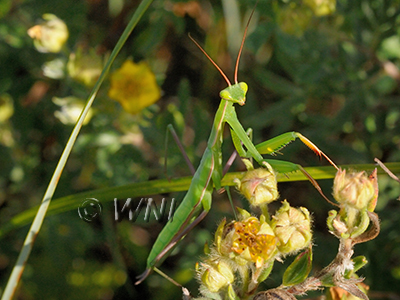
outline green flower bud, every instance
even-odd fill
[[[209,291],[214,293],[217,292],[222,288],[234,282],[234,274],[232,268],[225,262],[220,260],[218,261],[207,260],[206,262],[201,264],[199,275],[203,284]]]
[[[349,229],[347,226],[347,224],[340,219],[340,216],[337,216],[332,222],[332,226],[334,230],[332,232],[338,237],[340,237],[346,239],[349,237]]]
[[[377,172],[376,168],[370,176],[368,176],[365,171],[359,172],[354,172],[346,173],[346,170],[339,170],[337,173],[334,180],[333,195],[337,202],[341,204],[347,205],[353,208],[360,210],[368,209],[370,211],[374,211],[377,202],[378,192]]]
[[[1,125],[5,123],[13,114],[14,113],[14,109],[13,100],[10,95],[6,94],[0,94],[0,123]]]
[[[360,211],[360,210],[348,206],[341,209],[338,214],[336,211],[330,211],[329,216],[327,220],[327,224],[332,234],[343,239],[352,238],[356,238],[363,234],[367,230],[370,223],[370,218],[367,211],[365,210]]]
[[[304,0],[304,3],[312,9],[315,15],[319,17],[322,16],[330,15],[334,13],[336,9],[336,0]]]
[[[310,244],[312,238],[311,225],[311,220],[309,212],[306,208],[300,207],[299,209],[291,207],[285,199],[282,206],[273,218],[271,225],[274,230],[275,234],[279,241],[277,248],[283,255],[296,252],[306,247]]]
[[[52,14],[45,14],[41,17],[45,20],[42,24],[36,25],[30,28],[27,33],[34,40],[34,44],[36,48],[39,52],[47,53],[49,52],[56,53],[60,52],[63,46],[67,40],[69,35],[67,26],[63,21],[56,16]]]
[[[274,173],[264,168],[260,168],[248,171],[247,172],[242,179],[236,181],[239,190],[249,201],[251,205],[255,206],[259,206],[263,204],[267,204],[277,199],[279,195],[277,188],[277,182],[276,177]]]
[[[293,1],[282,7],[276,6],[277,14],[277,22],[281,30],[287,34],[298,36],[302,36],[304,32],[307,28],[312,19],[313,14],[312,10],[308,7],[303,5],[298,5]]]
[[[75,53],[70,54],[68,63],[67,68],[70,77],[77,81],[82,83],[89,87],[93,86],[99,77],[103,68],[103,62],[101,56],[97,55],[93,49],[86,51],[80,46]]]

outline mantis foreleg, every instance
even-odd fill
[[[299,170],[305,175],[325,200],[334,205],[324,194],[318,183],[314,180],[310,174],[308,174],[302,166],[285,161],[273,160],[264,160],[260,154],[274,154],[291,142],[298,138],[308,147],[318,155],[324,156],[337,170],[338,168],[328,156],[324,154],[321,150],[308,139],[299,133],[295,132],[288,132],[266,141],[255,146],[251,141],[238,120],[235,111],[232,111],[231,114],[226,114],[226,120],[231,127],[233,132],[232,136],[234,145],[241,157],[245,157],[249,158],[252,157],[261,165],[269,169],[273,169],[285,174]],[[239,138],[247,149],[247,153],[238,141]]]

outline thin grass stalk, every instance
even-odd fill
[[[53,215],[63,213],[78,208],[84,198],[94,198],[98,200],[102,203],[110,202],[116,199],[123,199],[139,197],[144,197],[159,194],[175,192],[188,191],[192,176],[178,178],[153,180],[149,181],[132,183],[122,186],[102,188],[97,190],[87,191],[59,198],[54,200],[52,205],[48,210],[47,215]],[[0,231],[0,240],[12,231],[31,223],[38,208],[35,206],[20,213],[1,226]],[[334,178],[336,171],[332,166],[323,166],[319,167],[303,167],[315,180],[330,179]],[[286,174],[278,174],[278,182],[308,181],[308,179],[301,171]],[[354,164],[352,165],[341,165],[340,167],[344,169],[357,170],[364,170],[371,173],[377,166],[374,164]],[[234,179],[239,178],[244,174],[239,172],[230,172],[225,175],[222,181],[222,186],[235,186]],[[393,173],[400,173],[400,163],[387,163],[385,164]],[[378,175],[386,175],[385,171],[378,167]]]
[[[101,74],[88,98],[87,102],[80,115],[57,165],[43,198],[40,206],[27,235],[15,265],[10,276],[1,299],[2,300],[8,300],[12,299],[23,273],[35,240],[39,232],[54,193],[63,170],[88,112],[92,105],[101,85],[108,74],[111,66],[116,57],[125,43],[127,39],[153,0],[143,0],[138,7],[124,31],[113,50],[103,69]]]

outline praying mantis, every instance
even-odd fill
[[[198,43],[189,35],[190,38],[216,68],[227,82],[228,86],[220,92],[221,102],[216,112],[207,145],[198,167],[194,174],[189,188],[181,203],[178,207],[172,219],[170,219],[162,230],[154,244],[147,259],[147,267],[144,273],[139,276],[136,284],[140,284],[151,272],[162,258],[193,228],[203,219],[211,208],[213,188],[220,190],[223,176],[221,147],[223,140],[224,127],[226,123],[230,126],[233,143],[240,157],[253,159],[261,166],[272,172],[276,171],[287,174],[296,171],[302,171],[324,198],[330,202],[323,194],[317,182],[299,165],[287,161],[264,159],[261,154],[273,154],[298,138],[319,156],[323,156],[337,169],[336,165],[315,145],[307,138],[297,132],[288,132],[256,145],[252,142],[238,119],[234,104],[245,105],[248,86],[245,82],[238,82],[237,76],[239,63],[249,24],[255,9],[253,9],[246,26],[236,61],[234,75],[234,85],[230,82],[228,78],[220,68]],[[195,220],[191,221],[195,214],[202,206],[203,210]]]

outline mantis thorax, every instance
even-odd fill
[[[248,88],[247,84],[244,82],[240,82],[229,86],[220,92],[220,97],[225,100],[237,103],[240,105],[244,105],[246,100],[246,95]]]

